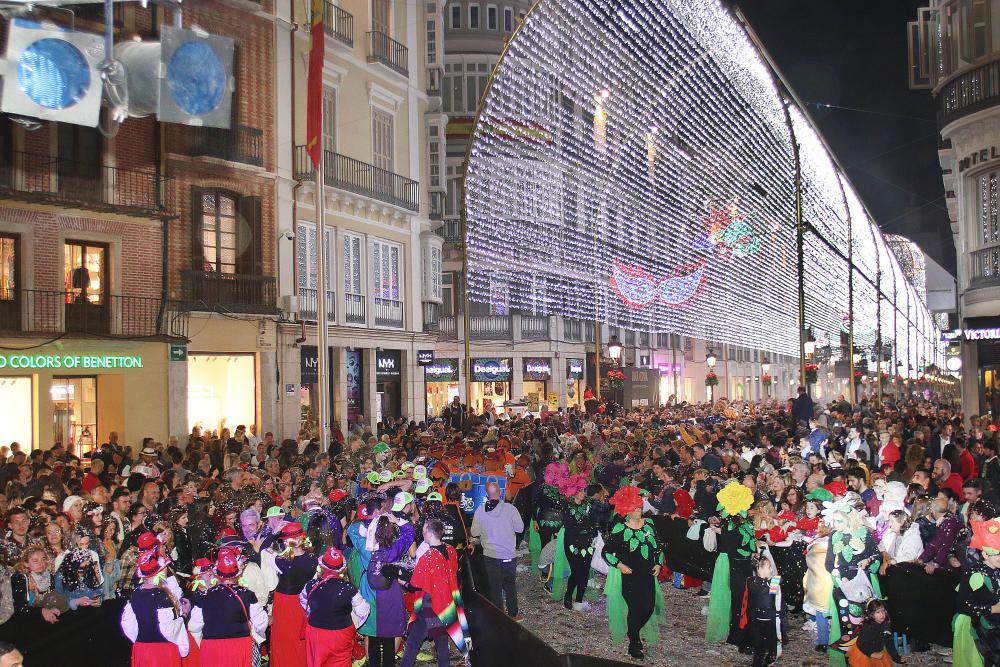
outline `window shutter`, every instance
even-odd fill
[[[239,220],[237,226],[237,248],[239,252],[237,260],[237,269],[239,273],[250,275],[263,275],[261,206],[262,200],[258,197],[241,197],[238,204],[239,208]]]
[[[203,237],[203,208],[202,197],[203,191],[198,188],[191,188],[191,223],[192,245],[191,255],[193,269],[201,271],[205,270],[205,263]]]

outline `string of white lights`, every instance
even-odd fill
[[[470,299],[502,314],[514,310],[599,320],[628,329],[672,332],[790,355],[798,355],[794,142],[799,145],[803,214],[810,228],[805,237],[806,322],[819,347],[830,346],[831,360],[842,359],[848,325],[849,245],[854,266],[854,343],[874,357],[877,333],[898,359],[914,366],[936,359],[936,326],[848,180],[841,174],[806,115],[782,97],[763,58],[739,24],[720,3],[679,0],[546,0],[532,11],[512,41],[485,96],[472,144],[466,179],[466,212]]]

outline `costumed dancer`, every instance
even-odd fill
[[[236,550],[227,547],[219,548],[214,570],[219,582],[194,600],[189,625],[190,632],[199,644],[201,667],[245,667],[255,664],[254,634],[263,637],[267,629],[269,618],[253,592],[237,583],[241,570],[240,556]]]
[[[970,549],[980,550],[981,559],[970,558],[968,569],[959,584],[957,596],[957,613],[953,621],[954,635],[954,666],[959,667],[991,666],[1000,665],[1000,519],[991,519],[986,521],[969,521],[973,534],[970,544]]]
[[[865,517],[858,507],[863,507],[863,503],[857,494],[849,493],[838,500],[824,502],[823,522],[833,530],[828,540],[828,550],[826,556],[826,569],[830,572],[832,581],[832,596],[829,611],[831,619],[830,638],[839,638],[831,644],[830,665],[844,665],[843,655],[839,651],[844,650],[854,636],[863,618],[863,610],[868,601],[879,594],[876,575],[869,570],[873,567],[876,572],[881,563],[881,555],[874,537],[865,522]]]
[[[167,571],[166,562],[151,551],[139,556],[137,570],[141,583],[132,593],[122,612],[121,627],[127,638],[133,643],[131,662],[132,667],[180,667],[190,648],[189,637],[179,602],[162,584]]]
[[[781,652],[781,644],[779,640],[782,604],[781,600],[780,577],[776,576],[770,559],[760,553],[751,559],[755,575],[748,578],[741,610],[741,628],[750,632],[753,649],[753,667],[768,667],[774,664]]]
[[[319,560],[316,576],[304,586],[298,598],[306,616],[305,635],[306,652],[305,663],[308,667],[346,667],[351,665],[355,643],[356,628],[362,624],[369,614],[369,605],[358,591],[347,579],[347,569],[342,553],[335,547],[330,547]]]
[[[457,580],[458,556],[453,546],[441,542],[445,527],[439,519],[429,519],[423,526],[423,541],[429,548],[418,560],[408,586],[417,592],[410,620],[401,667],[412,667],[424,640],[430,637],[434,642],[439,667],[447,667],[449,663],[448,637],[452,640],[468,665],[471,640],[468,636],[468,625]]]
[[[720,642],[724,640],[739,647],[742,653],[751,653],[749,639],[740,627],[742,602],[747,580],[752,574],[751,558],[756,552],[757,546],[754,528],[746,515],[754,501],[753,491],[736,480],[732,480],[716,495],[722,523],[714,529],[719,532],[718,543],[718,556],[714,567],[705,638],[707,642]]]
[[[540,552],[557,534],[562,524],[562,516],[565,502],[559,490],[559,486],[569,475],[569,468],[563,463],[553,462],[546,467],[543,475],[544,483],[536,487],[534,502],[534,520],[531,525],[531,533],[529,537],[529,549],[531,553],[533,570],[537,571]]]
[[[644,659],[642,639],[654,644],[658,641],[659,625],[664,606],[657,578],[663,563],[663,553],[657,542],[652,522],[642,517],[643,496],[636,486],[627,485],[619,489],[609,501],[621,520],[616,522],[609,534],[603,550],[604,559],[612,566],[609,571],[605,589],[607,597],[609,622],[613,643],[620,643],[627,633],[629,641],[629,656],[640,660]]]
[[[273,611],[273,624],[271,629],[270,654],[272,667],[300,667],[306,660],[306,645],[301,633],[304,613],[298,597],[304,586],[316,574],[317,558],[310,550],[310,542],[299,523],[294,521],[284,526],[279,533],[279,537],[284,546],[284,551],[273,561],[278,572],[278,583],[274,592]]]
[[[557,602],[561,597],[565,608],[580,611],[588,610],[590,605],[584,602],[594,551],[594,540],[598,533],[593,503],[590,498],[598,489],[589,489],[587,483],[589,474],[581,473],[564,479],[559,490],[566,499],[566,505],[563,511],[563,527],[558,534],[553,569],[552,599]]]
[[[367,620],[360,629],[361,634],[368,637],[369,667],[391,667],[395,665],[396,639],[404,635],[407,617],[402,587],[398,579],[399,569],[393,566],[413,547],[415,530],[413,525],[400,519],[395,513],[400,511],[413,500],[409,493],[399,493],[396,497],[391,513],[379,517],[374,528],[369,528],[369,536],[373,543],[366,577],[374,591],[374,602]]]

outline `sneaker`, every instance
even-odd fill
[[[512,617],[512,621],[513,620],[518,623],[522,623],[525,619],[524,615],[519,614],[517,615]]]
[[[585,601],[580,603],[573,603],[572,607],[574,611],[581,612],[587,612],[591,610],[591,606],[589,602]]]
[[[434,660],[435,656],[431,654],[421,651],[416,655],[416,661],[421,662],[430,662]]]
[[[642,647],[641,643],[630,643],[628,651],[629,656],[637,660],[641,661],[645,658]]]
[[[525,572],[529,570],[529,566],[519,564],[519,565],[516,566],[516,572]]]

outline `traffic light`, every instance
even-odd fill
[[[9,22],[5,67],[3,71],[2,97],[0,111],[47,120],[90,126],[98,125],[103,88],[100,66],[104,59],[104,39],[96,34],[66,30],[53,26],[18,18]]]

